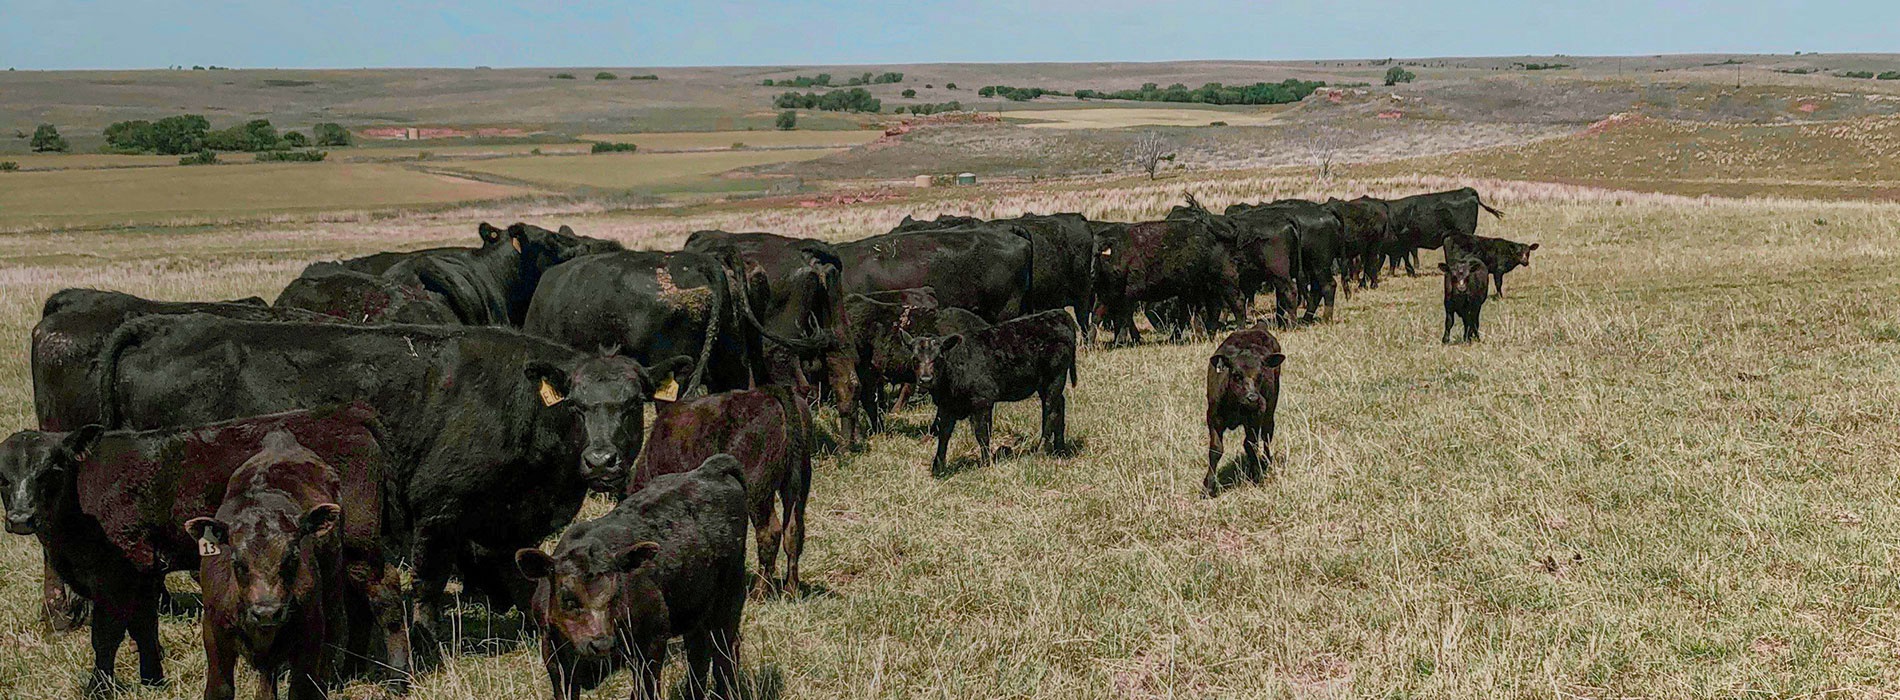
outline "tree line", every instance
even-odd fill
[[[310,136],[297,131],[278,132],[268,120],[258,119],[224,129],[214,131],[206,118],[200,115],[178,115],[153,121],[132,120],[113,123],[105,128],[104,134],[109,150],[125,153],[151,153],[177,155],[207,151],[232,151],[265,152],[307,147],[348,146],[353,138],[348,130],[335,123],[321,123],[314,126]]]

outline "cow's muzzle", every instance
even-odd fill
[[[37,531],[37,519],[31,514],[14,513],[10,512],[7,515],[6,530],[10,533],[18,535],[34,535]]]

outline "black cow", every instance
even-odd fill
[[[1415,195],[1388,201],[1394,243],[1388,252],[1396,261],[1404,260],[1408,274],[1415,274],[1416,250],[1420,248],[1436,249],[1441,248],[1446,237],[1456,235],[1475,235],[1480,209],[1502,219],[1502,212],[1482,202],[1477,190],[1467,187],[1456,190]]]
[[[765,362],[761,334],[743,319],[750,318],[742,287],[733,287],[725,262],[698,252],[623,251],[582,257],[549,270],[529,311],[525,332],[583,348],[614,348],[648,365],[685,357],[693,369],[681,393],[693,393],[702,387],[714,392],[755,387]]]
[[[1034,260],[1030,286],[1025,299],[1025,313],[1068,307],[1078,320],[1086,340],[1092,333],[1093,294],[1095,254],[1091,224],[1083,215],[1076,213],[1059,213],[1046,215],[1024,214],[1016,218],[987,221],[965,216],[943,215],[932,221],[921,221],[906,217],[893,231],[917,231],[960,227],[987,226],[1009,228],[1030,241]]]
[[[983,225],[945,229],[891,232],[837,246],[845,264],[844,277],[846,292],[860,294],[932,286],[943,305],[967,309],[990,322],[1021,316],[1027,308],[1027,295],[1033,284],[1034,257],[1031,237],[1019,235],[1013,228]]]
[[[1505,274],[1521,266],[1530,266],[1530,253],[1539,248],[1539,243],[1525,244],[1501,238],[1478,236],[1453,236],[1446,239],[1448,255],[1473,257],[1483,262],[1495,283],[1496,297],[1504,298],[1503,283]]]
[[[1065,386],[1076,383],[1075,357],[1079,327],[1067,313],[1058,310],[1042,312],[966,334],[910,338],[917,356],[919,385],[929,389],[937,411],[933,424],[938,443],[932,465],[933,473],[943,474],[949,441],[959,420],[970,419],[985,467],[993,462],[990,440],[994,404],[1038,396],[1042,405],[1042,438],[1044,450],[1057,455],[1067,452]]]
[[[503,605],[526,602],[527,582],[509,574],[511,552],[554,533],[576,514],[589,486],[608,491],[620,485],[614,473],[638,455],[645,402],[663,386],[656,377],[676,377],[684,362],[649,369],[625,357],[590,355],[553,342],[506,329],[450,326],[353,326],[245,322],[196,315],[148,317],[125,324],[102,352],[100,374],[107,425],[133,427],[178,425],[356,400],[365,401],[382,417],[384,445],[394,461],[388,497],[394,548],[409,552],[415,570],[418,628],[431,634],[449,573],[458,569],[466,586]]]
[[[1217,470],[1223,454],[1224,435],[1227,431],[1238,428],[1243,430],[1242,468],[1256,484],[1263,480],[1264,470],[1271,462],[1271,444],[1279,395],[1280,368],[1285,358],[1279,342],[1263,324],[1228,335],[1210,358],[1206,381],[1206,427],[1208,431],[1208,465],[1203,487],[1209,497],[1218,494]]]
[[[1377,288],[1386,253],[1392,244],[1391,217],[1389,206],[1384,200],[1364,196],[1351,200],[1328,199],[1326,205],[1342,223],[1345,235],[1342,253],[1346,263],[1343,269],[1342,284],[1349,284],[1355,277],[1359,288]]]
[[[342,261],[346,268],[390,278],[403,285],[416,285],[441,296],[463,325],[521,326],[530,302],[545,271],[577,256],[620,249],[617,243],[577,236],[567,226],[556,232],[519,222],[503,230],[483,222],[478,228],[483,244],[480,248],[437,248],[405,253],[389,253]]]
[[[252,320],[293,320],[322,321],[326,318],[300,310],[275,310],[256,298],[223,302],[174,302],[149,300],[119,292],[85,289],[65,289],[50,296],[43,306],[42,317],[32,331],[30,358],[36,416],[40,430],[59,432],[72,431],[101,420],[96,378],[92,371],[93,361],[113,331],[131,319],[144,316],[201,313]],[[69,594],[49,566],[43,582],[43,615],[55,630],[74,629],[85,620],[85,600]]]
[[[888,384],[917,382],[917,359],[910,344],[904,340],[905,335],[936,337],[973,332],[991,325],[964,309],[937,307],[934,297],[923,290],[900,290],[869,295],[851,294],[845,303],[853,322],[850,344],[857,355],[855,365],[859,374],[857,385],[861,393],[859,403],[864,409],[873,432],[883,431],[883,389]]]
[[[1465,342],[1480,341],[1480,315],[1488,294],[1489,280],[1485,263],[1475,258],[1455,256],[1439,266],[1444,275],[1444,330],[1441,342],[1450,343],[1454,316],[1462,319]]]
[[[461,322],[443,296],[425,288],[419,283],[405,283],[399,280],[353,270],[337,262],[318,262],[307,266],[296,279],[289,283],[272,304],[274,308],[302,309],[354,323],[373,324],[382,323],[453,324]]]
[[[1095,226],[1096,263],[1094,292],[1104,312],[1104,325],[1114,326],[1116,342],[1122,342],[1125,333],[1137,344],[1141,336],[1132,318],[1139,304],[1178,299],[1198,313],[1210,330],[1218,325],[1224,311],[1241,320],[1247,317],[1234,250],[1225,240],[1238,240],[1238,235],[1225,224],[1212,221],[1202,218],[1171,218],[1163,221]]]
[[[1347,249],[1345,228],[1339,217],[1325,206],[1310,201],[1294,199],[1256,205],[1238,204],[1228,207],[1226,214],[1244,218],[1283,217],[1292,224],[1297,237],[1298,260],[1293,267],[1305,310],[1304,320],[1311,321],[1319,315],[1323,304],[1325,317],[1330,320],[1335,306],[1336,282],[1334,276],[1335,268]]]
[[[634,698],[659,698],[659,677],[672,637],[682,637],[689,661],[688,696],[704,697],[709,678],[718,698],[733,698],[740,652],[740,626],[746,595],[744,546],[747,520],[747,498],[743,466],[730,455],[715,455],[691,472],[659,476],[646,488],[625,498],[606,516],[568,528],[551,554],[530,546],[515,553],[519,572],[537,582],[531,609],[554,698],[575,700],[624,666],[634,669]]]
[[[20,431],[0,443],[0,494],[4,494],[8,532],[36,536],[56,572],[94,605],[91,639],[95,662],[88,689],[97,694],[117,686],[112,667],[120,645],[128,632],[138,650],[140,677],[147,686],[163,683],[162,653],[158,631],[158,605],[166,572],[198,568],[200,550],[184,530],[188,519],[216,514],[232,473],[261,450],[267,434],[285,430],[339,472],[347,504],[368,510],[362,521],[370,530],[344,553],[361,568],[363,591],[382,584],[382,552],[375,542],[378,474],[386,472],[386,452],[380,447],[368,408],[356,406],[338,410],[300,411],[183,428],[137,432],[105,430],[95,424],[70,432]],[[403,670],[404,659],[372,657]],[[194,317],[157,317],[148,320],[172,321]],[[400,645],[386,650],[399,656]]]
[[[828,346],[818,355],[797,356],[791,366],[795,376],[787,377],[768,371],[767,382],[784,383],[794,380],[803,383],[802,362],[817,361],[823,368],[823,377],[838,402],[840,422],[848,444],[857,440],[856,414],[857,382],[856,355],[847,342],[851,322],[845,308],[841,258],[834,245],[813,239],[797,239],[769,233],[732,233],[710,230],[692,233],[684,249],[719,256],[729,248],[742,263],[751,310],[765,330],[784,338],[826,338]],[[769,360],[780,347],[775,344],[767,350]]]

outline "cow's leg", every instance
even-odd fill
[[[447,642],[441,634],[443,597],[453,565],[454,553],[459,544],[430,527],[424,527],[417,534],[412,554],[413,570],[413,621],[412,626],[429,652],[439,652],[438,646]]]
[[[781,497],[785,523],[783,546],[787,563],[787,571],[782,590],[794,596],[800,592],[798,568],[805,537],[805,510],[809,495],[810,477],[811,472],[809,458],[804,458],[798,468],[800,475],[788,488],[782,490]]]
[[[1223,455],[1223,431],[1211,422],[1208,426],[1207,472],[1204,478],[1203,487],[1206,496],[1211,497],[1217,494],[1218,490],[1217,476],[1219,463]]]
[[[1419,248],[1412,248],[1407,252],[1405,265],[1408,276],[1416,277],[1419,258]]]
[[[1465,320],[1465,333],[1467,342],[1474,342],[1481,340],[1480,327],[1480,323],[1481,307],[1474,307],[1468,313]]]
[[[254,697],[258,700],[277,700],[279,696],[278,685],[280,675],[278,666],[274,663],[267,666],[253,666],[258,672],[258,688]],[[303,700],[298,696],[293,694],[292,700]],[[292,685],[296,683],[295,673],[293,670]]]
[[[141,684],[148,686],[160,686],[165,684],[163,668],[163,652],[160,639],[158,606],[159,600],[166,593],[162,576],[154,576],[144,585],[128,623],[128,631],[138,653]]]
[[[116,656],[126,634],[130,610],[124,599],[112,600],[101,597],[94,610],[90,639],[94,657],[94,667],[88,682],[87,695],[101,696],[113,693],[118,686],[114,672]]]
[[[406,694],[413,667],[408,629],[405,623],[398,573],[394,566],[384,563],[369,571],[369,576],[365,592],[369,609],[364,624],[371,626],[370,633],[380,632],[382,645],[380,662],[387,667],[381,671],[386,674],[393,690],[399,694]],[[353,618],[349,624],[357,625]]]
[[[882,411],[882,395],[883,381],[881,377],[869,372],[861,373],[858,382],[859,399],[857,405],[864,411],[869,433],[881,433],[884,429]]]
[[[1043,441],[1045,452],[1056,455],[1063,455],[1067,453],[1066,434],[1066,412],[1065,375],[1059,373],[1041,393]]]
[[[1262,483],[1264,479],[1263,465],[1260,453],[1261,441],[1261,429],[1256,425],[1247,425],[1243,431],[1243,447],[1244,451],[1243,462],[1249,479],[1256,484]]]
[[[1260,446],[1262,450],[1262,470],[1270,470],[1273,464],[1272,447],[1272,441],[1275,434],[1276,425],[1274,416],[1270,414],[1262,421],[1260,429],[1261,437]]]
[[[1323,280],[1321,292],[1324,304],[1323,319],[1329,322],[1333,320],[1336,302],[1335,297],[1336,291],[1344,287],[1340,285],[1336,285],[1332,277],[1328,276]]]
[[[303,644],[289,665],[288,694],[290,700],[322,700],[326,697],[325,684],[327,675],[322,657],[327,653],[324,645],[314,644]]]
[[[900,385],[898,394],[893,408],[893,412],[902,412],[906,410],[915,385],[914,383],[905,383]]]
[[[641,652],[641,656],[633,665],[636,681],[633,697],[637,700],[662,700],[663,696],[659,690],[659,682],[668,650],[666,640],[647,645]],[[695,686],[702,681],[693,681]],[[578,700],[580,694],[573,696]]]
[[[235,696],[234,676],[239,654],[228,634],[216,632],[210,624],[204,624],[202,632],[206,654],[206,676],[203,696],[204,700],[232,700]]]
[[[937,445],[932,464],[933,474],[943,474],[946,464],[948,445],[953,434],[956,420],[945,415],[943,408],[938,408],[932,425],[937,437]]]
[[[775,511],[775,500],[769,497],[761,499],[752,509],[751,518],[755,536],[758,559],[758,573],[754,583],[754,593],[763,599],[776,588],[776,562],[783,532],[783,524]]]
[[[694,630],[682,635],[682,643],[687,656],[687,688],[686,697],[695,700],[706,697],[707,691],[707,682],[713,659],[713,646],[710,632],[706,630]]]
[[[1504,297],[1503,281],[1504,277],[1504,273],[1495,273],[1493,276],[1497,293],[1496,297],[1500,299]]]
[[[1381,270],[1381,255],[1368,252],[1362,261],[1363,269],[1360,281],[1361,286],[1375,289],[1379,288],[1379,274]]]
[[[858,374],[846,358],[835,353],[827,353],[825,359],[829,388],[836,401],[840,426],[845,435],[846,448],[856,445],[860,437],[858,420],[857,399],[860,393],[858,389]],[[817,406],[811,409],[816,412]]]
[[[986,468],[993,466],[994,458],[991,448],[991,431],[993,416],[993,406],[985,406],[978,409],[970,418],[974,435],[979,446],[980,460],[980,465]]]
[[[42,617],[54,632],[64,632],[77,629],[84,624],[89,606],[89,601],[65,584],[54,568],[51,550],[42,543]]]
[[[1441,340],[1441,344],[1449,344],[1451,337],[1451,331],[1454,321],[1454,312],[1448,307],[1444,313],[1444,331]]]

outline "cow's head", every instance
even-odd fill
[[[334,503],[322,503],[306,509],[281,498],[239,498],[225,501],[216,517],[197,517],[186,522],[185,529],[199,544],[202,576],[207,586],[229,585],[235,620],[253,641],[268,644],[273,634],[289,620],[293,612],[321,605],[323,561],[326,557],[334,560],[338,553],[342,516],[341,507]]]
[[[68,507],[76,507],[76,479],[80,463],[86,460],[104,432],[101,426],[89,425],[71,433],[61,434],[36,431],[19,431],[0,444],[0,496],[4,501],[7,531],[19,535],[34,535],[57,513]]]
[[[1244,347],[1224,347],[1210,358],[1207,379],[1207,387],[1210,400],[1223,397],[1261,411],[1269,410],[1268,401],[1277,397],[1280,369],[1285,357],[1281,352]]]
[[[478,236],[482,243],[481,247],[485,249],[502,244],[508,237],[506,230],[481,221],[478,225]]]
[[[1474,285],[1486,284],[1485,276],[1487,272],[1482,262],[1474,259],[1457,259],[1441,263],[1439,267],[1444,274],[1444,289],[1447,296],[1462,296],[1471,292]]]
[[[636,643],[621,638],[627,632],[665,619],[667,612],[663,600],[650,585],[642,586],[626,578],[637,575],[659,554],[660,546],[650,540],[614,545],[601,538],[564,538],[552,556],[534,548],[519,549],[516,554],[516,565],[521,574],[537,583],[532,612],[537,625],[558,644],[565,644],[580,656],[596,658],[612,654],[617,647]]]
[[[964,344],[965,339],[962,334],[953,334],[941,337],[923,336],[910,336],[906,333],[903,338],[912,351],[916,364],[916,374],[919,385],[927,388],[933,385],[952,353]]]
[[[545,410],[568,411],[581,423],[585,437],[579,466],[591,489],[605,493],[620,493],[628,476],[630,466],[642,449],[644,438],[644,406],[648,400],[674,401],[693,366],[691,358],[676,357],[649,367],[610,351],[563,368],[540,360],[529,363],[524,372]]]
[[[1518,244],[1515,251],[1515,258],[1518,265],[1523,266],[1529,266],[1531,259],[1531,252],[1535,250],[1540,246],[1536,242],[1528,245]]]

